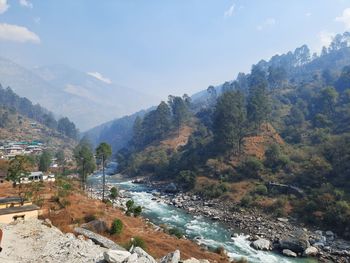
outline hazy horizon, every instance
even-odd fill
[[[69,1],[1,0],[0,5],[0,56],[10,59],[28,68],[56,64],[64,64],[91,75],[107,83],[112,83],[165,99],[168,94],[179,95],[185,93],[192,94],[212,85],[216,85],[234,78],[239,71],[247,72],[252,64],[261,59],[268,59],[276,53],[283,53],[307,43],[312,51],[318,51],[331,41],[331,37],[350,28],[350,1],[335,0],[282,2],[270,1],[202,1],[127,1]]]

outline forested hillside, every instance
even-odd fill
[[[4,89],[0,84],[0,106],[4,107],[8,109],[13,112],[14,111],[24,116],[40,123],[46,126],[51,129],[53,129],[66,136],[72,139],[77,139],[78,131],[73,122],[72,122],[66,117],[61,118],[57,121],[54,116],[53,113],[40,106],[39,104],[34,105],[30,100],[24,97],[21,97],[14,93],[11,88]],[[4,128],[6,127],[6,116],[2,116],[0,125]]]
[[[135,119],[132,138],[127,147],[118,152],[119,170],[132,176],[150,175],[153,179],[172,180],[185,190],[193,191],[207,198],[235,197],[234,201],[239,202],[242,207],[255,207],[278,216],[292,215],[312,225],[331,227],[341,235],[350,238],[350,164],[350,33],[336,36],[329,47],[323,49],[321,55],[311,54],[309,48],[305,45],[289,53],[272,57],[269,61],[261,61],[253,66],[249,74],[240,73],[236,80],[225,83],[218,87],[209,87],[207,91],[196,96],[194,102],[187,96],[179,97],[169,96],[168,102],[161,102],[157,108]],[[282,184],[287,188],[271,188],[271,182]],[[246,189],[239,189],[240,182],[248,183]],[[209,179],[207,184],[198,184]]]

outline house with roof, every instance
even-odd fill
[[[0,223],[4,223],[6,224],[19,220],[26,220],[36,218],[38,218],[40,210],[40,208],[29,201],[27,201],[20,197],[8,197],[4,198],[0,198]]]

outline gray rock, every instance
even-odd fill
[[[109,263],[121,263],[127,258],[132,255],[131,254],[131,253],[127,251],[115,250],[107,250],[109,251],[105,251],[103,255],[104,255],[104,260],[108,262]]]
[[[310,245],[310,244],[308,240],[308,236],[303,232],[298,231],[293,234],[293,236],[286,237],[282,238],[279,242],[279,245],[280,249],[286,249],[291,250],[297,253],[303,253]]]
[[[281,222],[286,223],[289,221],[287,218],[277,218],[277,220]]]
[[[172,193],[176,193],[178,191],[177,186],[173,183],[171,183],[165,187],[165,192]]]
[[[78,234],[83,235],[88,238],[92,240],[94,243],[106,248],[113,250],[117,250],[126,251],[124,248],[116,244],[116,243],[109,239],[93,232],[83,228],[77,227],[73,230]]]
[[[160,261],[160,263],[178,263],[180,260],[180,252],[181,251],[177,250],[173,252],[168,254],[169,255],[164,256]]]
[[[137,261],[135,262],[140,263],[157,263],[155,259],[144,251],[143,249],[139,247],[135,247],[133,250],[133,253],[136,253],[138,257]]]
[[[315,247],[311,246],[309,247],[304,251],[303,256],[307,256],[305,257],[312,256],[317,256],[318,252],[318,249]]]
[[[283,249],[282,254],[283,252],[283,255],[290,257],[297,257],[297,254],[294,252],[288,249]]]
[[[257,250],[262,250],[266,251],[271,250],[271,242],[269,240],[260,238],[261,239],[256,240],[253,242],[251,244],[252,247]]]
[[[81,225],[82,228],[92,231],[96,233],[103,233],[108,231],[108,227],[106,223],[102,220],[100,220],[96,219],[98,220],[93,220],[87,223]]]
[[[183,263],[200,263],[200,261],[199,260],[194,258],[189,258],[191,259],[184,260]]]
[[[133,263],[137,262],[138,258],[138,255],[135,253],[132,254],[127,258],[122,262],[124,263]]]

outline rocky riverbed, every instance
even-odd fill
[[[154,201],[174,206],[183,209],[189,213],[196,216],[201,215],[213,221],[223,223],[229,230],[232,237],[242,234],[245,234],[252,247],[258,250],[273,250],[287,257],[313,257],[322,262],[350,262],[350,242],[340,239],[332,231],[310,230],[299,224],[294,218],[275,218],[262,213],[254,209],[244,210],[234,206],[232,202],[220,200],[204,200],[198,196],[184,193],[168,193],[175,190],[173,185],[169,186],[149,184],[148,185],[152,191]],[[114,201],[114,205],[120,207],[125,208],[125,203],[129,199],[127,191],[121,190],[120,195],[121,197]],[[94,189],[92,196],[96,198],[101,198],[101,191]],[[135,181],[136,185],[146,183],[143,181]],[[110,184],[108,188],[113,187]]]
[[[191,196],[181,193],[171,195],[162,193],[155,193],[154,195],[156,200],[181,208],[194,215],[201,215],[224,224],[229,228],[233,236],[243,233],[247,235],[253,247],[260,250],[274,250],[278,251],[286,256],[295,257],[309,256],[315,257],[322,262],[350,262],[350,242],[344,240],[339,238],[331,231],[312,230],[299,225],[295,219],[291,218],[275,218],[261,213],[254,209],[244,210],[233,206],[232,202],[220,200],[203,200],[198,196]]]

